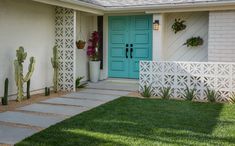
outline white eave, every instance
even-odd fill
[[[135,6],[115,7],[105,7],[92,4],[84,2],[73,0],[35,0],[33,1],[41,2],[58,6],[70,8],[81,11],[83,11],[99,15],[101,15],[113,13],[121,13],[132,12],[153,13],[159,13],[176,12],[180,12],[201,11],[209,11],[228,10],[235,10],[235,1],[230,1],[224,2],[226,1],[210,2],[206,2],[186,3],[173,3],[167,4],[151,5]]]
[[[76,3],[73,1],[67,0],[69,1],[65,0],[32,0],[34,1],[47,4],[57,6],[68,8],[80,11],[82,11],[98,15],[104,15],[104,10],[100,7],[95,5],[85,4]]]

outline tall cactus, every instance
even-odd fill
[[[15,80],[17,88],[17,101],[20,101],[24,99],[25,98],[23,94],[23,85],[24,83],[29,81],[33,73],[35,64],[35,60],[34,57],[31,57],[30,59],[30,63],[28,68],[28,72],[24,78],[23,71],[23,63],[27,56],[27,54],[28,53],[24,52],[24,48],[23,47],[19,47],[18,51],[17,49],[16,52],[16,57],[17,57],[14,62],[15,72]]]
[[[58,50],[56,46],[54,46],[53,49],[53,58],[52,56],[51,61],[54,71],[53,80],[54,88],[54,92],[57,93],[58,87],[58,75],[59,71],[58,73],[59,69],[59,65],[58,54]]]

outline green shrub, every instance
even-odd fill
[[[186,85],[186,89],[184,90],[183,97],[187,100],[192,101],[196,96],[196,89],[195,88],[191,89]]]
[[[163,87],[160,91],[160,95],[162,99],[170,99],[171,93],[172,95],[171,88],[172,87]]]
[[[151,86],[144,85],[143,92],[140,94],[144,97],[148,97],[147,98],[151,97],[151,95],[152,91]]]
[[[210,90],[208,87],[206,91],[205,91],[207,99],[209,102],[215,102],[217,97],[218,97],[218,93],[214,90]]]
[[[87,85],[87,83],[81,83],[81,80],[85,77],[78,77],[76,80],[76,88],[85,88]]]

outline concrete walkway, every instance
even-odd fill
[[[130,93],[135,87],[131,87],[129,92],[126,84],[123,91],[121,89],[121,85],[115,85],[112,83],[103,82],[95,84],[90,84],[88,88],[75,93],[71,93],[64,96],[45,100],[38,103],[36,103],[19,108],[14,111],[9,111],[0,113],[0,145],[9,144],[7,145],[12,145],[22,140],[27,137],[32,135],[46,128],[70,117],[91,109],[105,103],[118,98],[121,96],[124,96]],[[104,89],[100,88],[102,87],[102,83],[106,85],[104,87],[110,87]],[[118,88],[118,90],[110,89],[112,87]],[[99,89],[93,89],[98,85]]]

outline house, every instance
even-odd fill
[[[119,0],[16,0],[1,0],[0,5],[0,79],[1,83],[7,76],[10,80],[10,94],[16,94],[16,87],[14,81],[14,74],[13,61],[15,57],[15,50],[20,46],[24,46],[29,56],[35,56],[37,62],[32,80],[32,91],[39,92],[46,86],[52,86],[52,70],[50,62],[50,58],[52,55],[52,47],[56,44],[59,49],[59,58],[61,62],[59,77],[59,85],[62,90],[74,90],[75,78],[79,76],[85,76],[85,80],[88,80],[88,59],[86,54],[86,50],[78,50],[75,44],[76,40],[83,39],[88,40],[92,31],[97,30],[101,31],[103,35],[102,54],[102,66],[100,79],[115,78],[130,78],[137,79],[139,76],[139,60],[201,62],[235,62],[235,1],[231,0],[145,0],[131,0],[127,1]],[[174,33],[172,29],[175,19],[180,19],[185,21],[186,28],[178,33]],[[203,44],[196,47],[188,47],[184,44],[190,37],[199,37],[203,40]],[[3,84],[0,84],[0,95],[3,95]],[[159,28],[153,29],[153,23]]]

